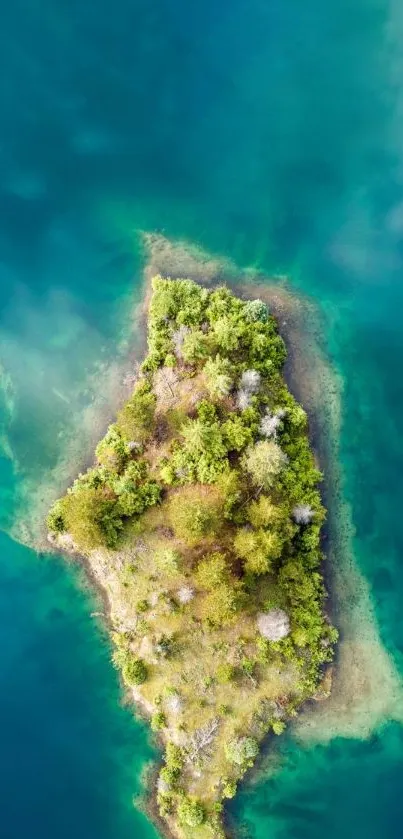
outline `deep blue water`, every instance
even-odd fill
[[[0,353],[5,372],[2,409],[1,525],[8,533],[21,511],[37,503],[50,470],[60,456],[71,429],[82,428],[83,410],[91,403],[97,362],[114,357],[116,342],[128,331],[131,293],[139,295],[142,257],[138,230],[157,231],[197,243],[210,252],[267,273],[288,272],[295,286],[313,296],[324,314],[325,346],[344,383],[340,460],[355,527],[354,558],[370,584],[384,646],[403,673],[403,519],[403,449],[401,443],[403,332],[401,326],[402,297],[403,169],[402,79],[403,15],[397,3],[380,0],[241,0],[195,3],[135,0],[104,3],[19,0],[3,5],[0,48]],[[105,634],[90,614],[96,609],[74,570],[55,558],[42,559],[4,534],[1,538],[0,633],[1,839],[81,837],[152,839],[156,832],[131,803],[140,790],[140,771],[153,752],[143,727],[120,704],[120,693]],[[339,738],[326,745],[300,747],[290,735],[280,745],[282,768],[271,778],[245,789],[234,809],[234,818],[256,839],[335,839],[339,837],[401,839],[399,812],[403,772],[402,731],[395,722],[365,740]]]

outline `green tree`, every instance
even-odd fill
[[[268,488],[272,486],[275,479],[287,463],[288,459],[278,444],[273,441],[269,441],[263,440],[248,448],[242,460],[242,465],[249,474],[253,484],[259,487]]]
[[[241,451],[243,448],[251,443],[253,438],[253,432],[249,425],[245,423],[243,415],[241,416],[232,414],[223,424],[222,429],[224,442],[229,451]]]
[[[62,514],[65,528],[71,536],[77,547],[85,551],[91,550],[100,546],[104,546],[112,548],[116,547],[119,534],[122,527],[122,522],[117,508],[115,499],[108,497],[103,488],[93,488],[84,485],[67,494],[62,503]]]
[[[278,504],[274,504],[268,496],[261,495],[258,499],[251,502],[247,509],[247,515],[249,520],[253,527],[257,528],[264,527],[279,527],[288,519],[288,513],[286,509]]]
[[[204,823],[205,817],[205,812],[203,807],[199,801],[194,798],[184,797],[178,807],[178,817],[180,822],[185,825],[191,827],[197,827]]]
[[[231,365],[227,358],[221,358],[218,353],[214,358],[209,357],[204,367],[204,374],[206,378],[206,382],[210,395],[214,398],[222,398],[228,395],[233,385],[233,375]]]
[[[177,490],[171,497],[168,507],[169,520],[177,537],[190,546],[195,545],[199,541],[214,536],[219,527],[222,510],[222,496],[213,486],[208,488],[198,485],[192,485]]]
[[[121,672],[125,683],[130,686],[144,683],[147,679],[148,675],[148,669],[143,659],[135,656],[131,652],[127,646],[119,646],[113,656],[113,663]]]
[[[109,426],[105,436],[98,444],[95,451],[98,462],[102,465],[113,469],[120,470],[128,460],[130,452],[119,428],[115,423]]]
[[[144,461],[132,461],[127,467],[123,474],[115,478],[111,484],[113,490],[118,497],[119,508],[122,515],[127,516],[141,515],[147,508],[156,504],[160,500],[161,492],[160,488],[156,482],[148,478],[148,464]]]
[[[184,336],[181,349],[182,358],[189,364],[197,364],[207,358],[209,354],[209,337],[200,330],[192,330]]]
[[[203,558],[197,567],[196,582],[208,592],[203,601],[202,610],[205,618],[214,626],[220,626],[230,623],[234,618],[241,605],[241,584],[232,574],[225,557],[222,553],[216,552]]]
[[[148,381],[141,381],[136,387],[132,396],[118,414],[117,420],[117,424],[125,439],[129,441],[141,442],[142,443],[149,439],[153,432],[155,423],[155,415],[156,397],[152,392]]]
[[[232,739],[226,746],[225,749],[226,757],[230,762],[240,766],[251,766],[258,753],[259,750],[257,741],[251,737],[244,736]]]
[[[257,575],[267,573],[270,569],[273,562],[278,559],[281,555],[283,544],[282,540],[278,533],[261,529],[255,530],[251,530],[247,528],[243,528],[238,530],[234,539],[234,550],[237,556],[241,557],[244,561],[245,570],[250,573]]]

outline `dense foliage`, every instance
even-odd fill
[[[208,291],[188,280],[171,281],[156,277],[149,312],[148,353],[132,395],[96,449],[96,462],[54,505],[48,517],[48,528],[56,539],[68,533],[76,548],[90,555],[93,548],[102,548],[130,558],[117,563],[122,588],[134,593],[134,628],[120,630],[114,660],[128,686],[151,684],[148,700],[153,706],[152,728],[167,734],[168,746],[160,776],[158,797],[162,815],[176,818],[186,837],[206,824],[220,837],[220,800],[234,795],[237,781],[258,754],[258,741],[269,729],[279,734],[297,705],[316,691],[324,664],[331,660],[336,633],[323,613],[325,590],[321,570],[320,530],[325,516],[317,486],[321,478],[309,446],[306,413],[289,392],[281,374],[286,352],[274,318],[261,300],[243,301],[223,287]],[[199,710],[209,707],[205,695],[217,689],[216,715],[190,737],[187,753],[169,740],[169,730],[184,713],[182,694],[190,691],[192,679],[187,674],[186,645],[197,630],[202,648],[209,644],[209,675],[190,699]],[[204,742],[211,745],[219,730],[232,732],[219,740],[225,771],[215,788],[216,809],[203,806],[212,794],[206,786],[204,803],[187,794],[187,765],[200,759]],[[227,691],[234,702],[248,690],[260,692],[248,731],[238,730],[234,711],[221,691]],[[264,689],[274,674],[285,672],[287,689],[279,687],[277,700],[266,700]],[[131,546],[136,534],[142,535],[137,547],[145,555],[142,577],[132,557]],[[165,678],[163,691],[157,677],[160,671],[176,681],[170,691]],[[186,727],[182,721],[177,740],[183,740]]]

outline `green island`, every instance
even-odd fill
[[[282,373],[286,352],[275,318],[260,299],[240,299],[225,286],[208,289],[187,279],[172,280],[154,277],[148,315],[148,353],[139,370],[132,394],[95,450],[95,464],[76,479],[64,497],[55,501],[47,520],[51,543],[61,549],[81,554],[106,595],[115,650],[113,659],[129,692],[148,718],[165,751],[152,799],[168,835],[183,839],[218,839],[226,836],[225,800],[234,797],[239,781],[256,760],[264,737],[280,734],[305,700],[325,698],[330,688],[330,663],[337,634],[323,608],[326,595],[322,570],[321,530],[325,515],[318,487],[321,480],[309,443],[307,415],[288,390]]]

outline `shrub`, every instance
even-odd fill
[[[272,441],[261,441],[248,448],[242,460],[242,465],[249,474],[254,485],[269,489],[272,485],[274,480],[284,467],[288,459],[278,444]]]
[[[153,731],[158,731],[162,729],[166,726],[166,719],[164,713],[161,711],[157,711],[152,715],[151,720],[151,727]]]
[[[215,552],[203,558],[198,565],[196,575],[196,579],[199,585],[208,590],[213,590],[222,583],[227,581],[230,577],[230,573],[225,555],[219,552]]]
[[[178,807],[178,817],[180,822],[185,825],[191,827],[196,827],[202,825],[205,819],[205,811],[201,804],[197,799],[185,797],[180,803]]]
[[[114,665],[121,670],[124,681],[128,685],[138,685],[144,683],[148,676],[148,669],[143,659],[134,656],[131,652],[128,647],[122,646],[115,651],[113,658]]]
[[[47,527],[50,532],[55,535],[62,533],[66,530],[66,526],[65,519],[63,511],[63,499],[56,500],[48,514],[47,521]]]
[[[170,574],[175,574],[180,570],[181,558],[181,554],[177,550],[170,548],[162,548],[155,552],[154,559],[157,566],[161,571]]]
[[[216,675],[217,679],[220,684],[225,684],[230,682],[234,679],[236,670],[234,666],[229,663],[223,663],[217,667]]]
[[[213,626],[221,626],[231,622],[235,616],[240,606],[241,583],[232,576],[224,555],[220,553],[214,553],[204,558],[199,564],[196,573],[196,579],[199,585],[206,589],[208,593],[204,600],[202,608],[205,617]]]
[[[281,735],[284,731],[286,728],[286,723],[282,720],[276,720],[272,722],[272,728],[273,732],[277,735]]]
[[[235,581],[231,582],[225,582],[221,583],[215,588],[209,591],[204,600],[202,606],[202,612],[204,617],[212,626],[217,627],[223,626],[229,624],[235,619],[236,615],[240,608],[241,604],[240,584]]]
[[[254,738],[245,736],[241,737],[235,738],[228,743],[225,748],[226,757],[230,762],[240,766],[250,766],[258,754],[258,743]]]
[[[231,799],[235,797],[237,787],[235,781],[230,780],[226,780],[223,784],[222,793],[223,798]]]

